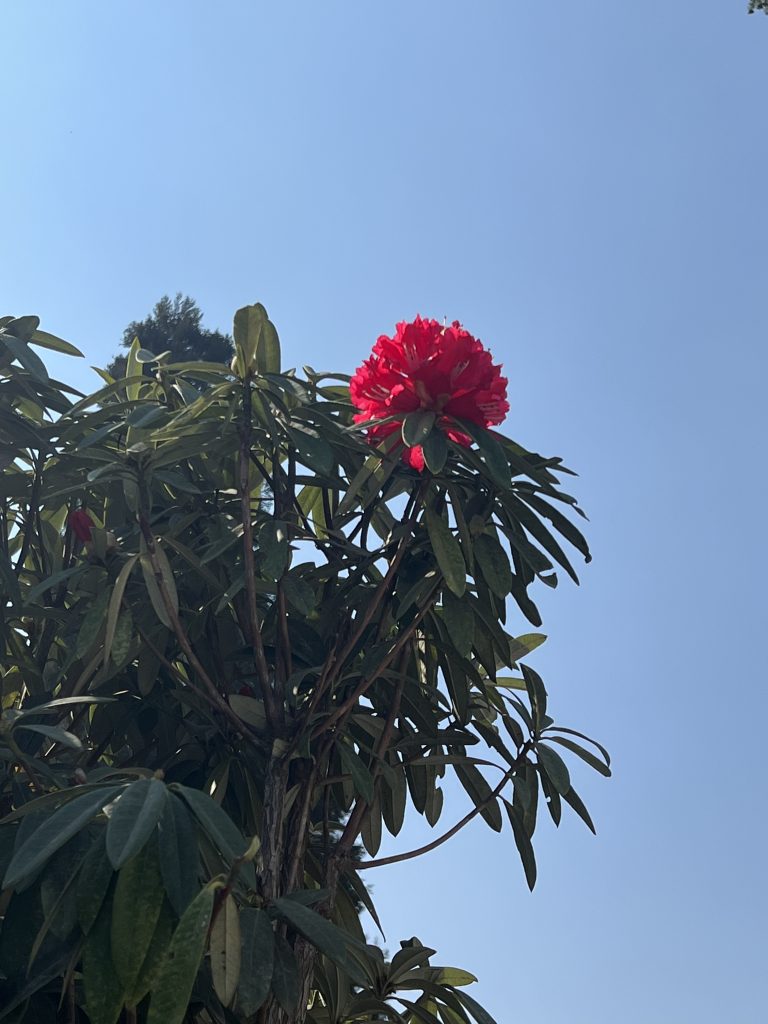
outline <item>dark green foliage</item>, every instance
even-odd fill
[[[571,561],[590,552],[572,517],[584,515],[558,482],[563,466],[469,423],[471,449],[447,441],[431,416],[408,416],[402,433],[425,446],[427,470],[421,475],[405,466],[392,439],[374,451],[354,423],[344,378],[280,372],[278,335],[261,304],[237,312],[232,360],[171,355],[149,376],[141,369],[166,347],[144,338],[130,346],[124,376],[85,399],[50,378],[34,347],[74,350],[38,328],[36,317],[0,319],[0,697],[0,863],[4,872],[0,934],[0,1017],[35,1024],[64,993],[83,1023],[113,1024],[126,1006],[138,1021],[231,1024],[343,1024],[384,1019],[413,1024],[489,1024],[489,1015],[461,990],[475,979],[458,969],[432,966],[434,952],[412,939],[389,961],[362,933],[360,907],[377,912],[364,882],[372,868],[426,852],[406,850],[376,861],[383,831],[399,835],[407,807],[440,828],[432,848],[478,816],[516,848],[529,886],[537,879],[533,835],[542,802],[557,825],[564,808],[595,828],[571,781],[585,765],[609,776],[609,758],[603,747],[554,721],[547,686],[528,661],[545,638],[524,625],[541,619],[534,602],[537,582],[556,586],[556,565],[575,578]],[[470,809],[460,823],[443,821],[443,780],[451,773],[461,783]],[[85,510],[93,523],[89,540],[78,539],[69,516]]]
[[[137,337],[140,348],[156,355],[168,352],[167,362],[177,363],[196,360],[208,362],[229,363],[234,353],[232,337],[215,330],[208,330],[202,326],[202,313],[193,299],[178,292],[173,299],[166,295],[157,302],[151,314],[141,321],[134,321],[126,327],[121,344],[123,348],[129,349]],[[107,372],[116,379],[125,375],[127,356],[119,353],[106,367]]]
[[[749,0],[748,14],[752,14],[759,11],[768,14],[768,0]]]

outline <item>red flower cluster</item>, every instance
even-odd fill
[[[78,509],[70,512],[68,518],[68,522],[74,534],[81,542],[85,543],[90,541],[94,524],[88,513],[82,509]]]
[[[375,344],[372,354],[355,373],[350,384],[351,401],[361,411],[353,418],[359,423],[395,416],[400,419],[380,425],[373,424],[368,432],[368,440],[375,444],[401,429],[402,418],[416,410],[433,411],[438,415],[437,426],[453,441],[468,448],[472,439],[457,426],[456,420],[466,420],[485,428],[502,422],[509,408],[506,396],[507,380],[500,375],[501,367],[493,363],[490,352],[455,320],[449,327],[417,316],[412,323],[398,323],[394,338],[382,335]],[[405,447],[403,458],[412,468],[423,471],[424,457],[421,446]]]

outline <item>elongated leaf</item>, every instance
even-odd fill
[[[423,444],[432,431],[437,416],[433,411],[421,410],[407,414],[402,422],[401,434],[403,442],[407,447],[419,446]]]
[[[475,538],[473,548],[474,556],[486,582],[494,594],[503,599],[511,592],[513,584],[513,578],[507,554],[496,537],[484,532]]]
[[[511,664],[516,664],[520,659],[526,656],[546,641],[547,638],[545,634],[537,633],[531,633],[522,635],[518,637],[510,639],[509,644],[509,656]]]
[[[297,965],[293,950],[286,940],[280,935],[274,935],[274,958],[273,963],[272,986],[275,995],[279,1003],[288,1014],[293,1014],[297,1005],[299,993],[299,982]]]
[[[209,797],[200,791],[174,784],[171,788],[183,798],[202,827],[223,855],[230,863],[247,851],[249,843],[223,809]],[[240,875],[247,886],[252,889],[256,888],[255,870],[249,861],[240,866]]]
[[[79,658],[83,658],[91,649],[95,643],[104,622],[109,601],[110,595],[108,590],[103,590],[95,597],[83,619],[79,630],[76,645],[76,653]]]
[[[117,624],[121,609],[122,601],[129,577],[139,557],[135,554],[127,559],[116,580],[108,606],[106,630],[104,645],[104,665],[108,664]]]
[[[155,985],[173,934],[175,922],[173,914],[167,901],[164,900],[148,950],[137,979],[133,987],[126,995],[126,1004],[130,1006],[136,1006]]]
[[[164,810],[168,797],[165,785],[157,779],[141,779],[128,786],[113,807],[107,830],[106,847],[108,855],[114,869],[119,870],[126,862],[140,851],[154,830]]]
[[[78,565],[67,569],[56,572],[41,582],[30,588],[25,595],[25,599],[29,602],[34,602],[47,591],[51,589],[59,586],[59,584],[71,578],[82,575],[83,571],[83,567]]]
[[[163,600],[153,566],[151,557],[142,538],[141,565],[142,571],[150,600],[159,619],[167,628],[173,628],[169,613]],[[155,543],[155,559],[160,575],[160,579],[165,589],[174,612],[178,612],[179,604],[178,595],[173,572],[167,557],[160,544]]]
[[[7,870],[3,882],[3,888],[14,888],[31,876],[65,843],[91,820],[102,807],[120,791],[121,787],[115,786],[86,794],[66,804],[45,820],[26,840],[15,853]]]
[[[37,382],[44,384],[49,383],[49,377],[45,365],[38,355],[22,340],[9,332],[13,327],[12,323],[8,328],[0,330],[0,345],[4,345],[12,353],[13,358],[21,364]]]
[[[610,767],[585,748],[571,740],[561,736],[557,736],[547,733],[547,742],[554,742],[561,745],[577,755],[595,770],[605,777],[610,777],[612,773]]]
[[[65,729],[37,724],[27,724],[22,721],[17,723],[14,731],[19,729],[34,732],[64,746],[74,750],[79,751],[83,749],[82,741],[75,735]]]
[[[338,749],[344,768],[351,776],[355,789],[370,805],[373,801],[374,791],[374,782],[370,772],[359,756],[347,745],[339,742]]]
[[[240,1014],[248,1018],[252,1016],[266,1000],[272,982],[275,939],[271,921],[265,911],[244,907],[240,914],[242,945],[241,970],[237,993],[237,1008]]]
[[[566,794],[570,788],[570,778],[567,766],[563,760],[557,752],[543,743],[536,743],[536,751],[542,766],[557,792],[562,796]]]
[[[206,886],[187,908],[174,933],[167,953],[153,986],[146,1024],[182,1024],[187,1010],[194,982],[203,956],[218,883]]]
[[[547,694],[541,677],[527,665],[521,663],[521,668],[528,692],[534,722],[537,730],[542,730],[547,706]]]
[[[311,909],[293,900],[282,898],[275,901],[273,905],[275,913],[311,942],[314,946],[344,969],[348,968],[346,948],[343,932],[330,922]]]
[[[67,342],[48,332],[37,329],[31,334],[30,343],[38,346],[65,354],[83,358],[83,353],[71,343]]]
[[[443,593],[442,599],[444,620],[448,631],[450,641],[461,656],[467,657],[471,651],[474,637],[474,615],[469,602],[455,596],[452,591],[446,589]]]
[[[462,992],[458,994],[460,1000],[478,1024],[496,1024],[496,1022],[487,1011],[466,992]]]
[[[466,567],[460,547],[447,524],[440,516],[427,509],[426,514],[426,524],[431,544],[439,567],[449,588],[456,596],[461,597],[464,593],[466,586]]]
[[[197,831],[194,823],[183,801],[169,793],[158,826],[158,851],[162,878],[168,898],[177,915],[181,917],[198,890],[199,854]]]
[[[455,771],[462,785],[471,798],[476,807],[481,808],[480,813],[489,826],[499,833],[502,828],[501,812],[497,800],[492,799],[492,789],[484,777],[474,765],[466,763],[455,765]]]
[[[210,943],[211,972],[214,990],[224,1006],[229,1006],[233,1000],[239,980],[241,967],[241,934],[238,908],[232,895],[228,894],[219,910],[211,930]]]
[[[485,463],[490,479],[503,490],[507,490],[511,483],[511,475],[509,463],[503,448],[492,432],[466,420],[461,420],[460,424],[462,431],[466,432],[476,443]]]
[[[276,580],[281,577],[286,568],[289,554],[287,526],[285,522],[274,519],[270,519],[262,525],[258,532],[258,539],[259,567],[263,575],[269,579]]]
[[[441,429],[433,429],[429,435],[425,438],[422,444],[422,450],[426,467],[431,473],[436,475],[442,472],[447,460],[448,452],[448,446],[446,438]]]
[[[512,828],[514,839],[523,867],[529,888],[532,892],[535,885],[537,876],[537,870],[534,852],[529,833],[525,826],[523,817],[516,807],[512,806],[505,799],[505,805]]]
[[[131,643],[133,636],[133,618],[130,608],[124,606],[119,614],[111,646],[110,655],[113,665],[118,669],[124,667],[131,658]]]
[[[260,374],[272,373],[276,374],[280,372],[280,344],[274,324],[269,320],[266,309],[260,302],[240,309],[235,313],[233,334],[236,345],[242,350],[247,370],[256,371]]]
[[[153,937],[162,906],[164,896],[155,843],[148,843],[119,870],[114,892],[111,931],[112,955],[115,968],[126,991],[133,990]]]
[[[581,799],[572,786],[563,796],[563,799],[569,804],[576,813],[585,823],[592,833],[596,835],[596,830],[591,817],[586,807]]]
[[[83,979],[85,998],[89,1019],[94,1024],[116,1024],[124,1002],[124,989],[113,964],[111,945],[110,905],[106,904],[91,930],[85,945],[83,959]]]
[[[78,920],[83,933],[88,934],[97,919],[113,877],[113,870],[106,853],[106,829],[102,829],[99,836],[93,843],[84,860],[82,869],[78,877],[76,897]]]

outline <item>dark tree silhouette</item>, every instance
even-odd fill
[[[170,362],[184,362],[196,360],[214,362],[229,362],[234,353],[233,341],[229,335],[202,327],[202,312],[191,297],[177,293],[173,299],[166,295],[157,302],[151,314],[143,320],[130,323],[123,333],[122,346],[128,350],[137,336],[142,347],[158,355],[163,352],[170,351]],[[124,377],[127,357],[120,352],[106,367],[112,377]]]

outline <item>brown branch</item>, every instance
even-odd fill
[[[355,870],[384,866],[409,860],[421,856],[434,850],[454,836],[496,799],[525,759],[531,745],[526,742],[514,765],[504,775],[499,783],[489,796],[482,803],[477,805],[450,829],[435,840],[419,848],[407,852],[373,860],[356,863]]]
[[[347,700],[336,708],[332,714],[313,731],[313,738],[332,727],[352,711],[360,698],[391,664],[394,659],[412,637],[421,621],[431,610],[442,580],[439,580],[433,587],[427,598],[424,606],[398,638],[389,654],[382,661],[373,673],[362,680]]]

